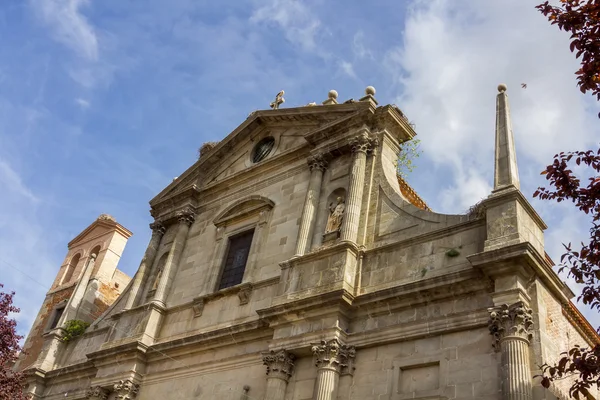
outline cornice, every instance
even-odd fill
[[[529,279],[534,274],[539,277],[548,288],[563,304],[567,303],[574,295],[568,287],[558,276],[553,270],[547,258],[539,253],[529,242],[524,242],[484,252],[471,255],[467,257],[468,261],[475,267],[480,269],[487,275],[493,278],[496,276],[514,273],[522,275],[524,279]],[[523,269],[524,266],[529,269]]]
[[[269,324],[276,323],[280,320],[285,320],[285,316],[290,313],[299,312],[305,312],[316,309],[321,309],[325,310],[328,307],[339,307],[339,311],[349,316],[352,311],[351,306],[354,299],[353,295],[344,289],[340,289],[311,296],[297,298],[295,293],[293,298],[287,298],[287,295],[279,296],[278,300],[282,302],[277,305],[262,309],[256,311],[262,320],[269,322]]]
[[[151,346],[148,350],[148,355],[153,361],[157,358],[164,357],[164,353],[173,351],[182,352],[189,354],[191,350],[196,351],[203,351],[207,348],[213,348],[222,347],[246,341],[268,338],[272,338],[272,332],[262,320],[255,320],[236,324],[226,327],[194,334],[188,334],[184,337],[173,339],[167,339]]]
[[[600,337],[597,332],[571,301],[567,303],[562,305],[562,312],[563,314],[587,342],[591,347],[595,346],[600,344]]]
[[[60,376],[64,376],[68,380],[77,379],[73,377],[68,377],[68,374],[71,374],[79,372],[84,372],[86,371],[91,372],[95,372],[95,366],[91,361],[87,360],[86,361],[55,369],[49,371],[45,374],[46,379],[55,379]]]
[[[373,242],[374,246],[365,250],[365,254],[391,249],[398,247],[410,246],[416,244],[431,241],[454,234],[479,227],[483,227],[486,223],[485,219],[474,219],[462,222],[461,222],[437,229],[418,235],[412,236],[402,240],[378,245],[378,242]],[[392,233],[375,237],[377,241],[382,241],[387,237],[392,235],[396,232],[392,232]]]
[[[403,308],[409,305],[411,306],[474,292],[481,291],[491,292],[493,289],[492,283],[478,271],[468,266],[467,268],[451,273],[441,275],[404,284],[394,284],[388,288],[378,290],[358,295],[354,300],[353,307],[360,308],[383,302],[389,302],[389,300],[394,299],[394,307],[399,308]]]

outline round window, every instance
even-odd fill
[[[252,162],[257,163],[261,161],[266,158],[268,154],[272,151],[275,143],[275,139],[270,136],[262,139],[257,143],[253,150],[252,157]]]

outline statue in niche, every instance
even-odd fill
[[[161,278],[162,277],[162,273],[163,271],[161,267],[158,271],[157,275],[151,290],[153,290],[153,291],[157,289]]]
[[[345,209],[345,200],[341,197],[337,197],[336,203],[330,203],[329,208],[330,214],[328,218],[325,233],[335,232],[340,230],[342,222]]]

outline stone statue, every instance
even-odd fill
[[[275,110],[278,109],[281,104],[285,102],[285,99],[283,98],[284,92],[284,90],[281,90],[276,96],[275,100],[271,103],[270,102],[270,107]]]
[[[158,271],[158,272],[151,290],[156,290],[158,287],[160,280],[162,276],[162,273],[163,271],[161,267]]]
[[[342,222],[345,209],[345,203],[343,197],[337,197],[336,203],[330,203],[329,209],[330,213],[327,222],[325,233],[335,232],[340,230]]]

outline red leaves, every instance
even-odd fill
[[[11,370],[11,366],[16,360],[20,347],[18,342],[22,337],[16,334],[16,321],[9,318],[9,314],[19,312],[19,309],[12,305],[14,293],[4,293],[0,291],[0,399],[24,400],[28,398],[22,393],[23,375],[20,373],[16,373]],[[0,284],[0,290],[4,285]]]
[[[600,225],[596,222],[600,220],[600,148],[596,151],[592,150],[573,152],[561,152],[555,156],[553,162],[542,173],[550,183],[550,190],[540,186],[534,193],[534,197],[546,200],[554,200],[558,202],[571,200],[580,211],[592,216],[590,232],[590,239],[588,244],[581,243],[580,249],[573,249],[571,243],[564,245],[566,251],[561,257],[560,272],[567,270],[569,275],[578,283],[584,286],[578,299],[592,308],[600,311]],[[595,385],[600,388],[600,346],[592,349],[584,349],[576,346],[563,356],[556,365],[542,365],[543,376],[541,382],[542,386],[548,388],[554,380],[560,379],[568,375],[576,375],[577,379],[570,390],[570,395],[578,398],[580,394],[585,394],[591,386]],[[586,186],[582,186],[582,180],[578,178],[570,167],[573,163],[592,175],[583,180],[588,182]]]
[[[581,59],[581,68],[576,72],[578,85],[582,94],[591,91],[600,101],[600,2],[592,0],[561,0],[561,5],[554,7],[547,1],[535,7],[553,24],[557,24],[560,29],[571,33],[570,51],[575,52],[576,58]]]

